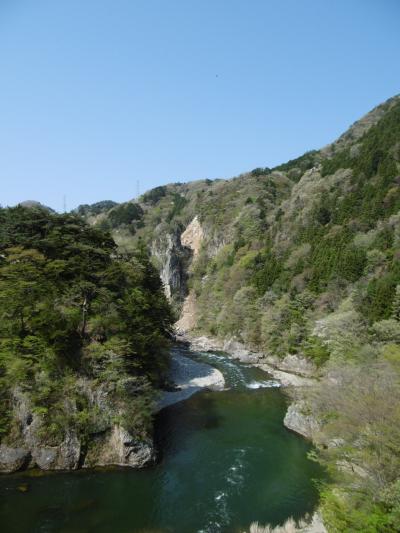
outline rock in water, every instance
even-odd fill
[[[313,417],[313,416],[307,413],[305,404],[301,401],[290,404],[284,419],[284,425],[289,429],[307,438],[311,439],[314,434],[318,431],[318,425],[317,421]]]
[[[112,429],[99,434],[93,437],[90,442],[83,466],[85,468],[89,468],[97,466],[126,466],[140,468],[145,466],[153,461],[155,456],[151,439],[145,440],[134,437],[127,431],[119,425],[114,425]]]
[[[9,473],[17,471],[23,468],[29,461],[30,455],[29,450],[25,449],[26,448],[10,447],[2,444],[0,447],[0,471],[5,473]]]

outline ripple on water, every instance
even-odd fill
[[[281,387],[281,383],[275,380],[267,380],[263,381],[253,381],[247,384],[246,385],[247,388],[251,389],[268,388]]]
[[[158,465],[142,471],[129,471],[123,470],[86,472],[45,477],[30,481],[31,489],[25,496],[15,490],[15,485],[22,483],[18,478],[13,483],[13,490],[6,489],[12,481],[0,480],[0,522],[4,531],[75,531],[79,528],[86,531],[129,533],[133,531],[168,531],[176,533],[219,533],[246,530],[252,521],[280,523],[291,514],[297,518],[312,511],[317,501],[317,493],[311,479],[320,477],[319,466],[307,460],[308,443],[284,429],[282,422],[287,403],[271,376],[261,370],[226,358],[221,354],[203,354],[177,350],[177,352],[216,367],[224,374],[229,392],[202,392],[186,401],[169,407],[157,415],[157,441],[163,448]]]
[[[245,480],[245,464],[246,448],[237,448],[232,450],[232,460],[225,472],[221,473],[221,482],[224,486],[223,490],[220,488],[214,492],[213,499],[213,503],[210,507],[210,511],[207,514],[207,524],[201,529],[197,533],[214,533],[222,530],[221,528],[229,526],[232,519],[232,510],[229,504],[230,497],[235,494],[239,494]]]

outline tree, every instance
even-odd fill
[[[396,285],[395,293],[392,304],[392,318],[398,321],[400,321],[400,285]]]

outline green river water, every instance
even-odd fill
[[[195,533],[242,532],[253,522],[278,524],[290,516],[298,518],[313,510],[318,500],[314,480],[323,476],[318,466],[306,458],[310,446],[305,440],[285,429],[282,423],[287,403],[283,394],[273,381],[261,370],[236,362],[221,354],[198,353],[179,348],[183,355],[208,363],[222,371],[229,390],[218,392],[200,392],[189,399],[162,410],[156,418],[156,443],[160,452],[157,465],[140,471],[121,469],[83,471],[36,476],[23,473],[0,477],[0,533],[72,532],[120,533],[147,532]],[[17,487],[26,482],[29,488],[24,494]]]

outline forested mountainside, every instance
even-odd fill
[[[156,389],[162,382],[169,358],[169,335],[171,327],[171,313],[157,272],[152,265],[143,246],[137,248],[129,255],[118,252],[115,243],[109,234],[88,225],[80,217],[69,215],[56,215],[37,205],[0,210],[0,470],[11,471],[30,466],[38,466],[44,469],[72,469],[84,466],[111,464],[126,464],[139,466],[149,461],[153,454],[151,437],[153,405]]]
[[[288,353],[303,356],[314,362],[319,374],[319,385],[306,390],[303,400],[304,410],[319,422],[313,438],[318,445],[316,459],[326,464],[331,473],[331,484],[321,487],[323,515],[329,531],[397,531],[400,523],[400,119],[400,99],[398,95],[374,109],[331,145],[274,168],[259,168],[230,180],[202,181],[158,187],[145,194],[136,202],[129,202],[98,213],[90,222],[111,231],[122,252],[134,249],[140,241],[147,244],[177,313],[183,312],[179,324],[182,329],[223,339],[234,338],[255,351],[285,357]]]

